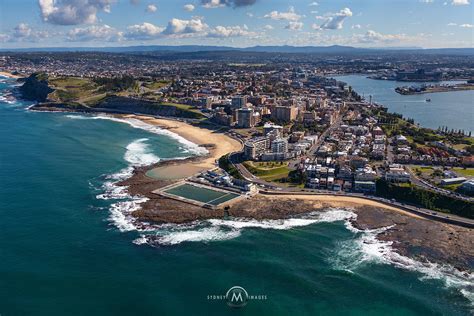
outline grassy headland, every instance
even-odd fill
[[[131,113],[199,119],[204,118],[201,113],[190,105],[176,103],[169,100],[162,100],[155,91],[161,89],[167,85],[168,81],[142,81],[126,76],[118,78],[92,78],[70,77],[51,77],[43,73],[36,73],[25,79],[25,84],[20,90],[25,97],[39,102],[34,108],[42,110],[124,113]]]

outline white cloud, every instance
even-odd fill
[[[92,25],[92,26],[81,28],[75,28],[71,30],[67,33],[67,40],[70,41],[105,41],[111,42],[123,40],[123,33],[118,31],[114,28],[107,25]]]
[[[211,30],[207,35],[209,37],[222,37],[220,38],[229,37],[251,36],[255,35],[255,33],[249,31],[247,26],[245,24],[243,27],[239,26],[227,26],[229,27],[222,26],[218,26]]]
[[[0,33],[0,42],[6,42],[10,40],[10,36],[9,35],[4,33]]]
[[[469,5],[470,4],[469,0],[452,0],[451,4],[455,6]]]
[[[460,27],[463,28],[474,28],[474,25],[472,24],[461,24]]]
[[[114,0],[38,0],[43,20],[50,23],[55,24],[64,25],[91,24],[97,22],[97,13],[101,11],[109,13],[111,9],[111,5],[116,1]]]
[[[174,18],[169,21],[167,26],[162,34],[169,35],[191,34],[204,32],[208,27],[208,25],[204,23],[201,19],[197,18],[193,18],[190,20],[182,20]]]
[[[353,15],[352,11],[348,8],[345,8],[336,13],[331,13],[324,17],[316,17],[317,19],[321,19],[321,18],[325,20],[319,27],[321,29],[333,30],[342,29],[344,21],[347,17],[351,17]]]
[[[19,23],[14,29],[13,36],[17,38],[29,37],[32,33],[32,29],[30,28],[28,24],[24,23]]]
[[[301,30],[303,27],[303,23],[301,22],[290,21],[288,25],[284,28],[291,30]]]
[[[315,1],[313,2],[312,2],[308,5],[311,6],[318,6],[319,4],[319,3]]]
[[[272,30],[275,28],[271,25],[268,24],[264,26],[264,29],[268,30]]]
[[[201,3],[204,8],[215,8],[222,7],[226,6],[237,7],[247,6],[255,4],[257,0],[201,0]]]
[[[353,37],[353,41],[357,43],[383,43],[396,42],[406,40],[410,38],[407,35],[403,34],[382,34],[372,30],[368,30],[365,34],[361,35],[354,35]]]
[[[184,10],[190,12],[194,11],[195,7],[193,4],[187,4],[183,6]]]
[[[132,40],[147,40],[157,38],[161,36],[164,29],[163,27],[156,26],[150,23],[145,22],[141,24],[132,25],[128,27],[127,26],[127,31],[125,35],[127,39]]]
[[[14,42],[35,42],[42,39],[49,37],[50,33],[46,31],[38,31],[33,29],[26,23],[20,23],[16,26],[15,26],[9,34],[4,33],[0,35],[0,42],[7,42],[5,41]]]
[[[223,3],[219,0],[202,0],[202,6],[205,8],[213,8],[222,7],[226,4]]]
[[[355,24],[354,26],[353,24],[351,28],[354,29],[361,29],[362,26],[359,24]]]
[[[447,26],[457,26],[457,23],[448,23]]]
[[[150,40],[158,38],[169,37],[173,38],[192,37],[226,38],[235,37],[241,37],[245,36],[249,37],[256,36],[257,33],[250,31],[246,25],[240,26],[216,26],[215,28],[211,28],[198,17],[194,17],[189,20],[171,19],[165,29],[146,22],[142,24],[129,26],[124,36],[127,40]]]
[[[419,0],[419,2],[427,4],[430,4],[434,2],[434,0]]]
[[[146,9],[146,11],[152,13],[157,11],[157,6],[153,4],[149,4]]]
[[[303,17],[295,12],[295,10],[293,6],[289,7],[288,11],[286,12],[273,11],[265,15],[264,14],[264,18],[268,18],[274,20],[279,20],[294,21],[298,21]]]

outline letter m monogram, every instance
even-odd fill
[[[231,301],[234,302],[239,302],[237,301],[243,302],[242,292],[237,292],[239,293],[233,292],[232,294]]]

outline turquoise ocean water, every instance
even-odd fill
[[[392,253],[389,244],[379,242],[374,238],[379,231],[357,231],[346,222],[354,215],[350,210],[329,209],[323,214],[282,221],[214,220],[188,225],[164,225],[151,227],[146,231],[140,230],[127,215],[143,201],[139,198],[130,198],[113,183],[130,175],[131,167],[174,157],[184,157],[200,152],[196,147],[180,138],[135,121],[115,121],[105,117],[89,117],[76,114],[38,113],[25,110],[29,104],[17,100],[8,93],[15,81],[0,77],[0,315],[289,315],[468,315],[473,311],[472,274],[463,275],[447,266],[424,265]],[[209,300],[207,295],[221,295],[234,285],[242,286],[251,294],[266,294],[266,300],[251,301],[242,309],[231,309],[222,300]],[[152,245],[146,243],[148,234],[159,235],[158,241]]]
[[[354,88],[359,94],[365,96],[368,101],[371,94],[373,101],[381,104],[387,107],[390,112],[396,112],[402,114],[406,118],[412,118],[422,126],[436,129],[441,126],[448,126],[449,129],[463,129],[467,132],[469,131],[474,132],[474,90],[423,94],[419,95],[401,95],[395,92],[395,88],[399,86],[418,86],[424,83],[414,82],[401,82],[381,80],[374,80],[362,75],[335,76],[337,80],[346,82]],[[454,83],[454,81],[446,81],[442,84]],[[432,102],[425,102],[429,98]]]

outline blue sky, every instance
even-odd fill
[[[348,45],[359,47],[395,47],[416,46],[428,48],[435,47],[474,47],[474,8],[471,0],[296,0],[292,1],[276,0],[0,0],[0,47],[97,46],[162,45],[181,45],[188,44],[242,46],[265,45],[289,45],[304,46]]]

